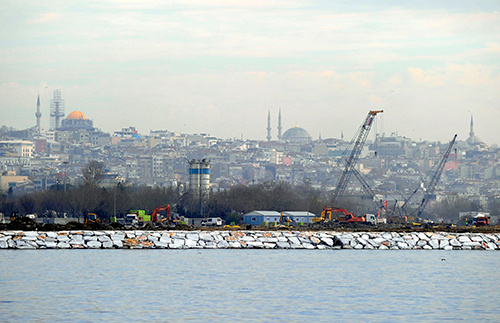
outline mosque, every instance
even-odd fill
[[[278,141],[284,141],[289,143],[302,144],[310,143],[312,140],[312,138],[308,132],[304,129],[300,127],[296,126],[287,130],[281,135],[282,128],[281,123],[281,110],[280,108],[278,119]],[[271,119],[270,112],[268,113],[267,140],[267,141],[271,141],[272,138],[271,133]]]
[[[473,116],[471,116],[470,127],[469,138],[465,141],[471,146],[475,146],[479,148],[484,148],[487,146],[486,145],[479,137],[475,135],[474,130]]]
[[[66,131],[69,130],[93,130],[93,121],[86,118],[85,114],[83,112],[79,111],[73,111],[67,115],[65,119],[61,121],[61,126],[58,130]]]

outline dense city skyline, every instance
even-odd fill
[[[55,89],[60,89],[66,104],[66,114],[76,110],[84,112],[97,127],[109,133],[132,125],[145,135],[151,130],[164,129],[187,133],[208,133],[220,138],[266,139],[267,113],[271,112],[274,139],[280,107],[284,131],[296,124],[307,130],[313,138],[339,138],[342,130],[347,140],[352,137],[369,110],[382,109],[386,112],[379,118],[379,132],[396,133],[416,140],[449,141],[456,132],[462,141],[468,138],[470,119],[473,114],[476,134],[488,145],[500,144],[497,127],[500,114],[498,103],[500,83],[500,5],[496,0],[457,4],[453,1],[433,2],[364,2],[332,4],[328,1],[305,2],[301,1],[251,2],[219,1],[209,4],[187,1],[166,5],[161,2],[117,1],[72,2],[49,1],[30,5],[20,2],[9,2],[1,12],[0,113],[3,124],[20,129],[35,126],[36,99],[40,95],[43,127],[49,128],[49,103]]]

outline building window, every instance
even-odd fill
[[[256,217],[252,217],[251,220],[252,222],[256,222]]]

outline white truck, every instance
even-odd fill
[[[216,218],[208,218],[201,221],[201,226],[221,226],[223,225],[223,221],[222,218],[218,217]]]

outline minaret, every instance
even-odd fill
[[[279,109],[278,124],[278,140],[281,140],[282,136],[282,131],[281,114],[281,108]]]
[[[474,136],[473,125],[473,116],[471,115],[470,129],[469,136],[472,137]]]
[[[36,124],[38,134],[40,134],[41,130],[41,117],[42,115],[40,109],[40,98],[38,94],[37,105],[37,113],[36,111],[35,115],[37,119],[37,126]]]
[[[341,129],[341,139],[343,142],[344,138],[343,129],[342,131]]]
[[[268,118],[267,135],[267,140],[268,142],[271,141],[272,137],[271,136],[271,120],[270,111],[268,111]]]

